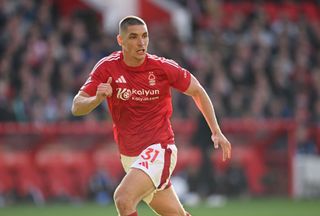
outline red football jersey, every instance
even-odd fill
[[[172,110],[170,87],[175,88],[182,92],[186,91],[190,84],[191,76],[188,70],[181,67],[174,61],[148,54],[147,55],[143,64],[137,67],[130,67],[125,64],[123,60],[123,55],[120,50],[100,60],[93,69],[86,83],[82,86],[81,90],[93,97],[96,93],[97,86],[101,83],[107,82],[108,78],[112,76],[112,83],[113,93],[111,97],[107,99],[109,109],[113,120],[114,136],[119,148],[121,154],[129,156],[137,156],[147,147],[152,144],[158,143],[165,144],[174,143],[174,136],[170,121]]]

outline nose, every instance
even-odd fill
[[[141,37],[139,37],[138,41],[138,45],[143,46],[145,43],[144,39]]]

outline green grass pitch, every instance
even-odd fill
[[[285,199],[274,199],[258,198],[260,199],[236,200],[228,200],[224,206],[220,207],[210,207],[204,204],[194,207],[190,207],[186,206],[186,209],[194,216],[274,216],[320,216],[320,200],[305,200],[301,201]],[[114,205],[102,206],[92,203],[85,203],[83,204],[46,204],[45,206],[39,207],[29,204],[16,204],[0,208],[0,216],[110,216],[117,215]],[[139,205],[138,212],[140,216],[151,216],[156,215],[145,205]]]

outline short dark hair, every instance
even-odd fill
[[[135,25],[146,25],[145,21],[142,19],[136,16],[126,16],[128,17],[124,17],[119,23],[119,32],[121,35],[121,32],[126,31],[128,26]]]

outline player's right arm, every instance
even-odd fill
[[[92,96],[81,90],[78,93],[74,98],[73,101],[72,108],[71,110],[73,115],[78,116],[86,115],[96,108],[99,104],[107,98],[105,97],[110,97],[112,94],[112,88],[111,84],[113,78],[109,77],[107,82],[105,83],[101,83],[97,86],[96,95]]]

